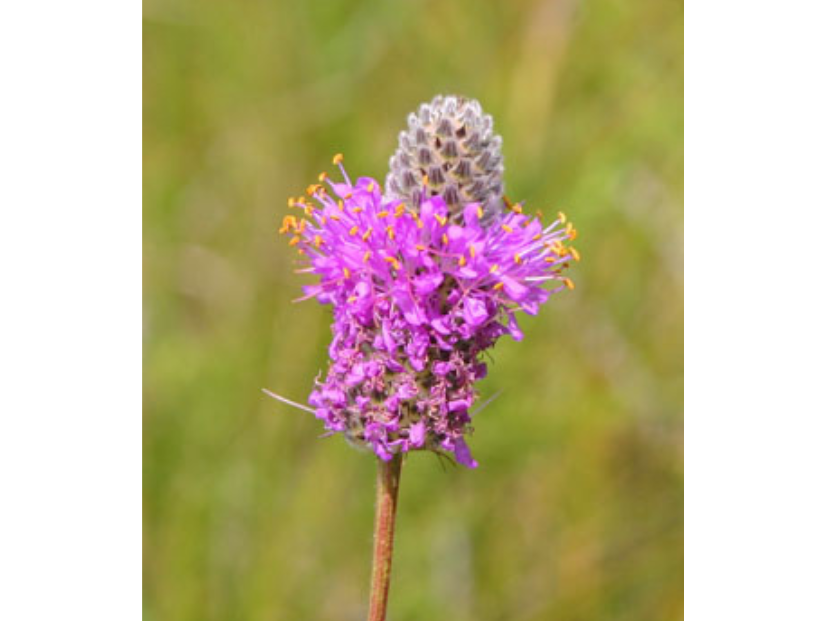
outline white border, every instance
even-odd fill
[[[95,2],[5,3],[0,18],[0,207],[2,214],[0,253],[0,361],[2,365],[0,405],[0,619],[141,619],[141,38],[140,3]]]
[[[823,594],[827,559],[827,448],[827,407],[824,390],[827,300],[822,282],[827,264],[827,246],[824,236],[827,207],[827,89],[826,4],[800,2],[691,2],[686,11],[686,512],[686,619],[697,621],[744,619],[827,619],[827,597]]]

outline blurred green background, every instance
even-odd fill
[[[303,401],[327,355],[329,309],[310,302],[291,304],[308,277],[292,274],[293,254],[276,232],[289,196],[299,193],[342,150],[351,174],[383,177],[408,112],[440,92],[478,97],[504,140],[507,194],[549,214],[563,208],[578,227],[582,260],[570,273],[578,289],[554,297],[537,318],[524,318],[525,342],[500,341],[482,395],[503,394],[478,417],[470,444],[481,465],[477,472],[444,466],[431,454],[414,454],[404,466],[390,620],[665,620],[682,618],[683,603],[683,249],[683,4],[660,0],[394,2],[146,0],[144,4],[144,615],[146,620],[359,620],[365,618],[371,546],[374,461],[336,437],[321,440],[319,421],[262,396],[262,386]]]

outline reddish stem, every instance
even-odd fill
[[[368,621],[385,621],[391,570],[395,519],[402,462],[402,456],[397,454],[388,462],[378,459],[376,510],[375,516],[373,564]]]

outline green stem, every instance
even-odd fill
[[[388,462],[378,459],[376,508],[374,530],[374,548],[368,621],[385,621],[390,580],[393,546],[394,528],[402,461],[402,454],[397,454]]]

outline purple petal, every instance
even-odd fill
[[[465,442],[464,438],[460,437],[455,442],[454,455],[459,463],[471,469],[477,468],[478,464],[476,460],[472,457],[470,450]]]
[[[513,313],[508,311],[508,324],[507,328],[509,333],[515,341],[520,341],[523,339],[524,335],[520,328]]]
[[[465,301],[463,309],[463,317],[471,326],[481,326],[488,318],[488,312],[484,301],[474,297],[468,297]]]
[[[507,276],[502,276],[500,279],[504,286],[505,293],[513,300],[519,302],[528,294],[530,288]]]
[[[415,278],[413,282],[415,291],[421,295],[427,295],[431,293],[439,287],[443,280],[443,275],[437,271],[433,273],[427,274]]]
[[[409,432],[409,438],[412,445],[418,448],[422,447],[424,445],[426,428],[424,420],[421,420],[411,426]]]

